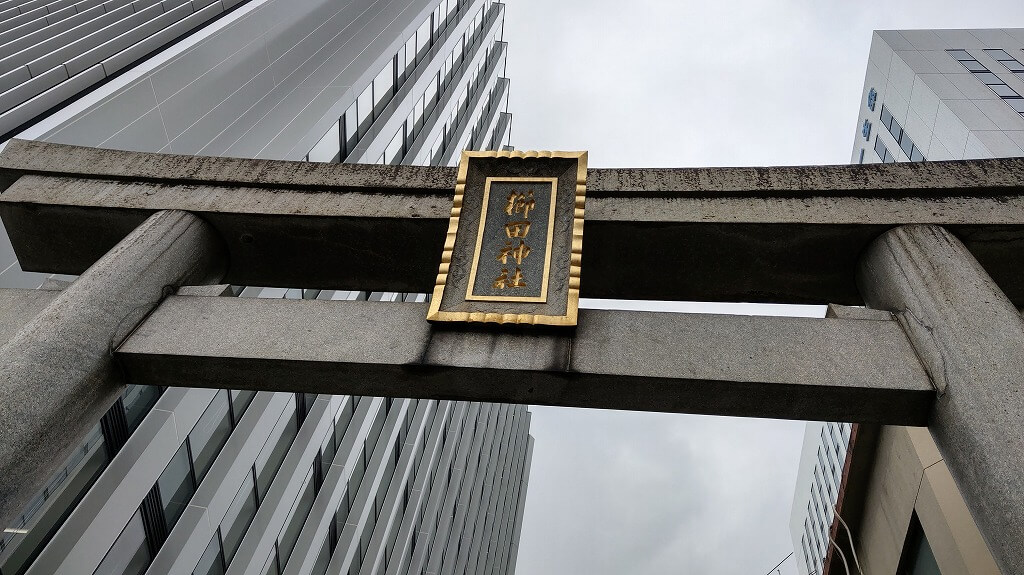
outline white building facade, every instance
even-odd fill
[[[886,30],[873,32],[851,159],[852,163],[870,163],[949,160],[1024,156],[1024,29],[987,29],[983,30]],[[850,434],[850,423],[807,423],[789,529],[800,575],[820,573],[830,544],[828,539],[840,486]]]
[[[521,405],[187,388],[130,386],[17,521],[0,535],[0,574],[330,574],[513,573],[532,451],[529,412]],[[138,151],[330,162],[455,164],[462,149],[499,149],[508,145],[511,127],[502,30],[505,5],[491,0],[105,0],[0,0],[0,132],[22,138]],[[425,295],[233,286],[224,295],[271,298],[423,300]],[[0,287],[61,289],[55,279],[21,269],[5,233],[0,233]],[[70,41],[32,42],[62,35]]]

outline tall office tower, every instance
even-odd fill
[[[0,574],[91,573],[296,573],[332,574],[513,573],[531,457],[530,415],[523,406],[404,399],[130,386],[0,541]],[[486,0],[221,0],[107,0],[1,0],[0,61],[15,74],[0,95],[2,130],[9,136],[140,151],[332,162],[454,164],[462,149],[496,149],[508,145],[511,119],[506,110],[509,81],[503,77],[506,45],[501,40],[504,4]],[[249,287],[232,287],[233,295],[269,298],[423,300],[424,295]],[[0,286],[36,287],[49,278],[20,270],[5,234],[0,245]],[[51,279],[43,289],[60,289]]]
[[[855,163],[880,163],[1024,156],[1024,29],[990,29],[982,30],[894,30],[873,32],[851,161]],[[839,499],[849,432],[849,424],[811,422],[807,427],[790,524],[791,535],[801,574],[821,572],[829,544],[827,537],[833,526],[833,507]],[[929,435],[901,428],[881,431],[880,454],[895,453],[914,454],[914,461],[927,461],[930,474],[948,473]],[[889,534],[889,539],[901,543],[915,541],[910,547],[930,557],[929,524],[914,510],[898,520],[890,509],[889,524],[904,526],[909,532]],[[978,531],[969,518],[935,517],[932,538],[943,536],[938,532],[958,529],[972,534]],[[944,494],[955,506],[963,505],[952,483],[944,487]],[[923,472],[915,476],[917,484],[900,487],[916,494],[926,479]],[[881,492],[889,479],[873,479],[870,486]],[[984,544],[974,555],[989,557]]]
[[[822,565],[830,543],[830,532],[835,514],[834,507],[838,501],[844,464],[852,426],[848,423],[828,422],[808,422],[805,431],[796,488],[790,522],[790,530],[799,571],[804,575],[822,572]]]

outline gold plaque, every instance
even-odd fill
[[[578,306],[587,160],[586,152],[531,152],[510,151],[484,152],[464,151],[461,159],[448,232],[427,319],[433,321],[479,322],[576,326]]]

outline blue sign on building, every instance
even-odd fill
[[[868,95],[867,102],[867,106],[869,110],[874,111],[877,94],[874,88],[870,88]]]
[[[871,124],[869,120],[864,120],[861,132],[865,140],[869,140],[871,132]]]

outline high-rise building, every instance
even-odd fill
[[[0,573],[283,573],[513,573],[532,449],[525,406],[441,401],[201,389],[130,386],[0,540]],[[0,131],[7,136],[129,150],[329,162],[455,164],[462,149],[499,149],[508,145],[511,130],[502,28],[505,5],[491,0],[191,0],[0,0]],[[423,300],[425,295],[233,286],[210,294],[273,298]],[[0,237],[0,287],[60,289],[59,279],[20,270],[5,232]]]
[[[983,30],[877,30],[872,37],[851,161],[858,164],[1024,156],[1024,29],[987,29]],[[852,455],[872,458],[873,471],[853,480],[858,502],[843,501],[850,492],[847,451],[849,424],[812,422],[807,425],[790,525],[791,536],[800,574],[828,572],[829,538],[846,538],[845,531],[834,520],[834,506],[853,504],[863,509],[863,521],[853,529],[862,537],[854,544],[873,573],[896,573],[899,567],[914,573],[983,572],[995,566],[929,433],[914,428],[883,428],[876,439],[850,449]],[[941,541],[942,549],[935,553],[929,541]],[[923,493],[919,509],[916,502],[918,493]],[[900,494],[913,494],[908,503]],[[833,432],[846,429],[845,435]]]
[[[803,574],[820,573],[830,543],[831,529],[835,512],[834,507],[838,499],[846,454],[852,426],[848,423],[828,422],[809,422],[806,426],[790,523],[790,531],[799,570]]]

